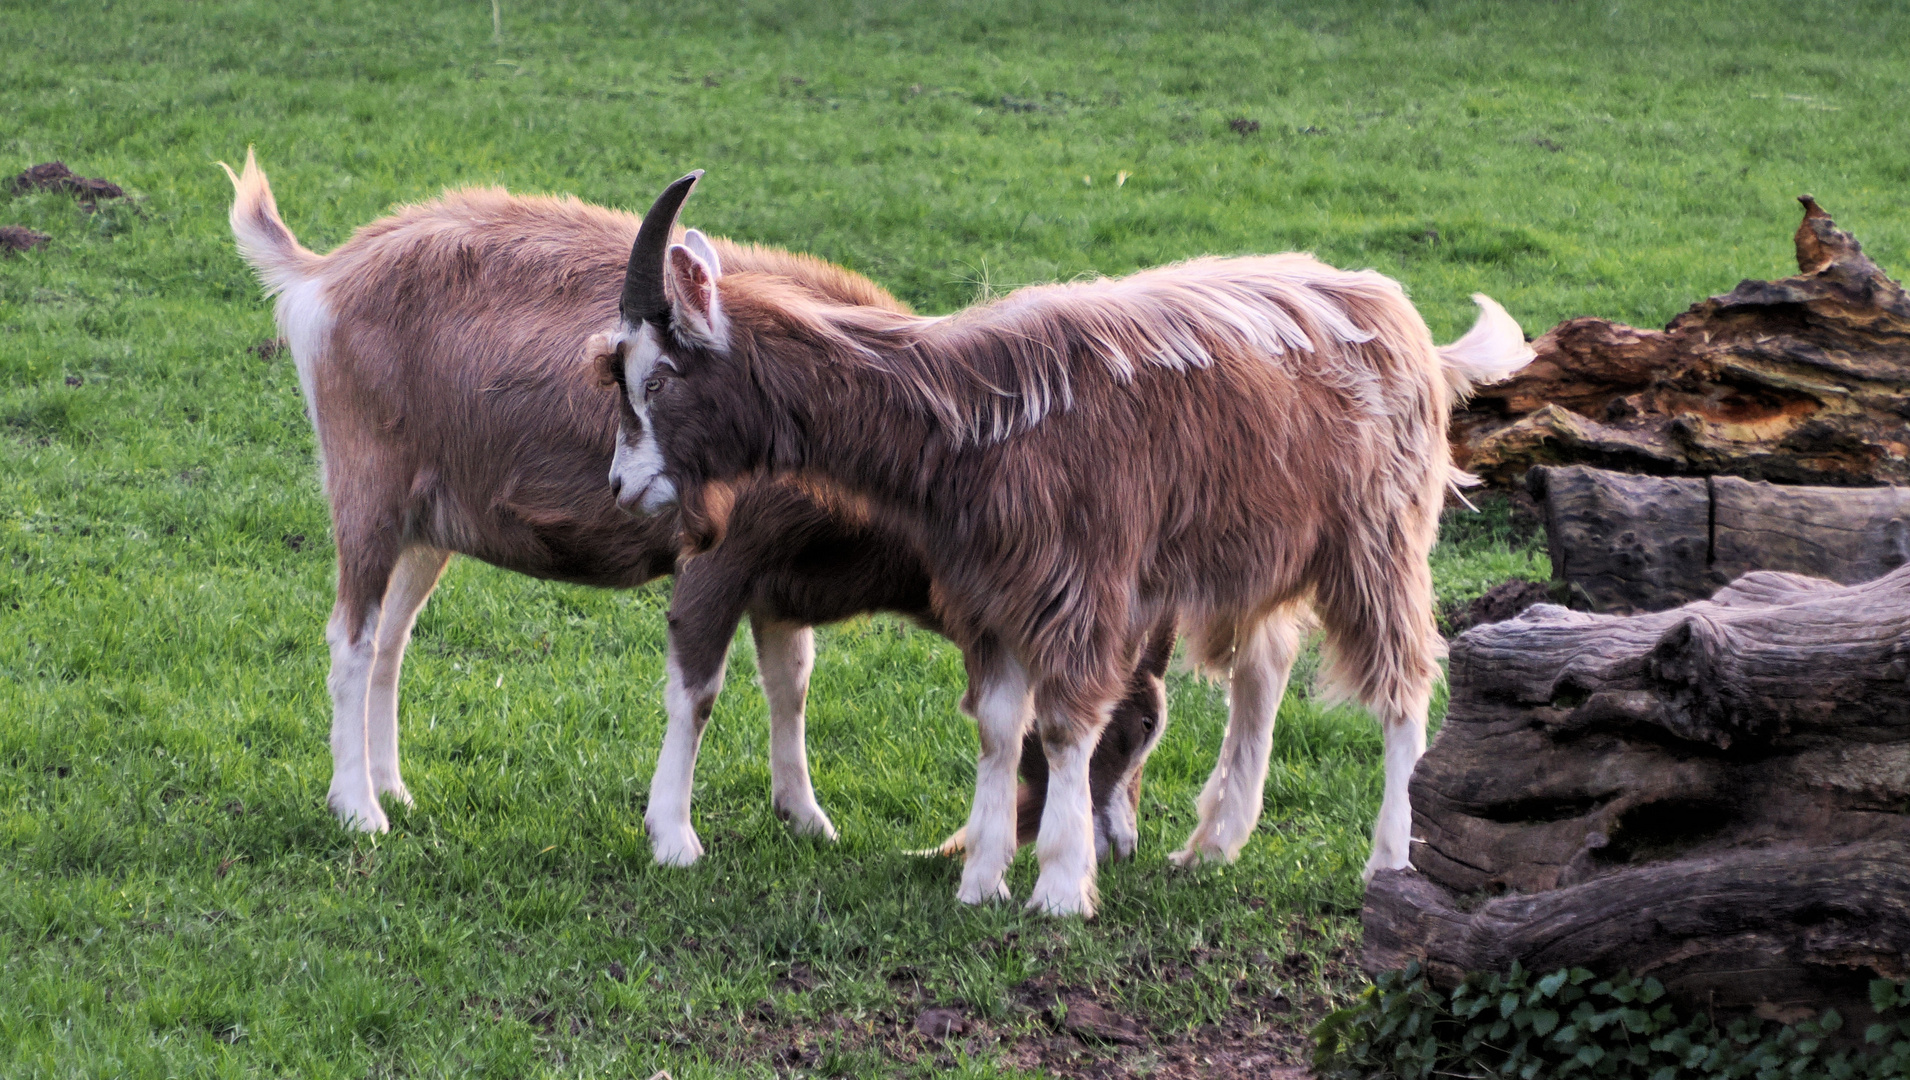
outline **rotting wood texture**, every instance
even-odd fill
[[[1591,318],[1568,319],[1534,342],[1536,359],[1511,380],[1483,388],[1468,408],[1455,414],[1450,431],[1456,463],[1496,484],[1511,484],[1531,465],[1576,463],[1659,475],[1729,475],[1802,484],[1839,485],[1910,484],[1910,299],[1808,195],[1801,198],[1807,212],[1794,238],[1800,275],[1776,281],[1746,280],[1730,293],[1701,301],[1658,332]]]
[[[1742,575],[1760,569],[1805,573],[1849,585],[1878,578],[1910,562],[1910,487],[1852,488],[1776,485],[1733,477],[1673,478],[1629,475],[1580,466],[1534,468],[1526,478],[1532,495],[1541,504],[1554,574],[1573,608],[1614,613],[1660,610],[1705,598]]]
[[[1452,643],[1452,701],[1442,731],[1413,775],[1414,870],[1381,872],[1366,893],[1364,965],[1372,972],[1422,960],[1436,981],[1450,985],[1466,971],[1573,967],[1656,976],[1686,1005],[1793,1022],[1833,1005],[1860,1031],[1870,1018],[1868,980],[1910,976],[1910,566],[1856,587],[1779,572],[1748,574],[1707,601],[1664,612],[1618,618],[1540,604],[1511,621],[1474,628]]]

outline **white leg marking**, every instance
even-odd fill
[[[371,781],[376,795],[391,795],[408,807],[413,801],[401,777],[398,740],[398,687],[404,655],[418,613],[430,596],[450,555],[435,548],[418,547],[407,550],[397,563],[385,593],[376,635],[375,653],[369,679],[366,713],[366,737]]]
[[[752,620],[758,668],[770,714],[770,757],[772,781],[772,808],[799,835],[819,835],[834,843],[838,838],[837,831],[815,798],[806,755],[805,706],[807,689],[814,661],[814,634],[808,626]]]
[[[665,700],[668,717],[667,728],[650,788],[645,824],[651,839],[654,861],[663,866],[691,866],[704,852],[691,823],[690,811],[694,769],[701,738],[711,707],[722,685],[722,669],[703,686],[687,686],[673,649],[668,661]]]
[[[1096,865],[1089,773],[1094,739],[1080,739],[1068,747],[1048,750],[1049,780],[1036,848],[1040,873],[1027,908],[1056,916],[1092,916],[1097,902]]]
[[[1234,862],[1260,818],[1274,723],[1300,643],[1295,621],[1275,615],[1249,631],[1235,654],[1230,685],[1228,723],[1218,761],[1197,801],[1198,824],[1184,847],[1168,856],[1175,865],[1185,867],[1201,862]]]
[[[369,766],[367,711],[369,684],[375,658],[375,638],[381,610],[375,603],[368,608],[354,643],[341,605],[336,607],[326,630],[332,661],[327,684],[333,704],[331,736],[333,771],[326,803],[344,826],[366,832],[386,832],[390,824],[378,801]]]
[[[974,698],[980,745],[974,803],[965,831],[966,861],[956,899],[969,905],[1009,897],[1004,875],[1017,850],[1016,781],[1023,732],[1032,710],[1027,672],[1012,658],[1001,657],[983,677],[986,682]]]
[[[1374,833],[1374,846],[1361,878],[1369,882],[1380,869],[1409,869],[1412,816],[1409,794],[1409,782],[1415,765],[1426,749],[1426,727],[1430,695],[1423,691],[1401,713],[1390,715],[1391,709],[1379,710],[1384,734],[1385,774],[1383,800]]]

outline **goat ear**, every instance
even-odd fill
[[[708,237],[697,229],[688,229],[685,235],[683,244],[709,267],[712,277],[718,279],[722,278],[723,270],[718,255]]]
[[[672,326],[676,333],[716,352],[727,352],[729,343],[728,326],[716,285],[719,271],[701,258],[683,243],[669,247],[665,257],[664,278],[665,294],[671,305]]]
[[[585,345],[585,355],[595,370],[599,385],[608,388],[618,385],[618,367],[622,362],[622,354],[614,336],[606,331],[591,335]]]

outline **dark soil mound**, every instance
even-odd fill
[[[1454,636],[1475,626],[1505,621],[1514,618],[1533,604],[1552,601],[1548,583],[1523,580],[1510,580],[1495,586],[1483,595],[1464,605],[1451,604],[1441,613],[1449,636]]]
[[[9,254],[16,252],[30,250],[49,242],[50,236],[22,226],[0,226],[0,251]]]
[[[62,162],[56,161],[33,166],[14,178],[11,184],[11,193],[18,195],[39,191],[55,191],[76,194],[84,203],[92,203],[102,199],[121,198],[126,193],[117,185],[104,179],[83,177],[73,173]]]

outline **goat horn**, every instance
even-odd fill
[[[664,292],[662,274],[664,258],[679,211],[704,171],[699,169],[689,173],[666,188],[644,217],[630,255],[620,309],[626,323],[633,326],[647,320],[659,320],[668,314],[669,306]]]

